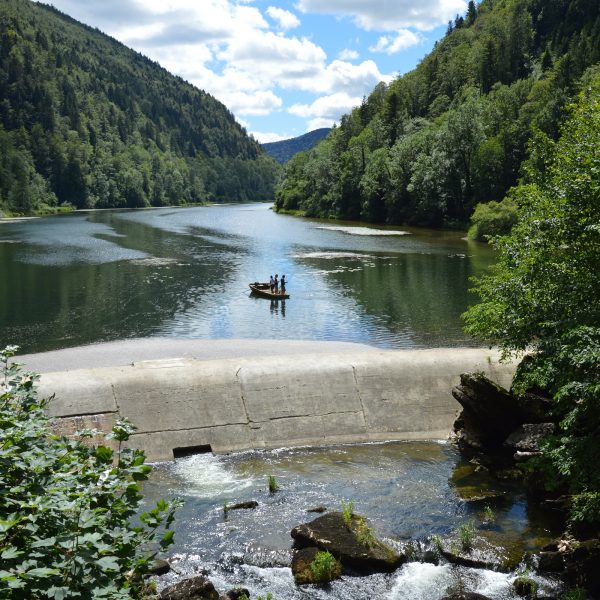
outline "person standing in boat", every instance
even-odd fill
[[[278,294],[278,286],[279,284],[278,279],[278,275],[276,272],[274,279],[274,293],[277,294]]]
[[[270,277],[270,289],[271,293],[274,293],[275,283],[275,281],[272,274]]]
[[[285,294],[286,289],[286,285],[285,274],[282,274],[280,285],[280,288],[281,294]]]

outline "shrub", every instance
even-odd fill
[[[485,203],[481,203],[477,205],[471,218],[471,226],[468,233],[468,238],[472,240],[485,241],[492,237],[509,233],[512,227],[517,222],[518,208],[516,202],[509,197],[500,202],[492,201]]]
[[[341,503],[342,514],[345,525],[348,529],[350,529],[353,513],[353,501],[351,500],[347,502],[343,501]]]
[[[315,582],[327,582],[335,578],[338,564],[334,556],[329,551],[318,551],[310,566],[312,575]]]
[[[176,503],[159,502],[155,508],[139,516],[140,525],[134,526],[131,521],[138,513],[142,498],[138,481],[146,480],[150,470],[141,451],[121,448],[135,428],[124,418],[116,423],[109,437],[116,442],[116,452],[104,445],[94,446],[83,443],[83,438],[97,433],[87,430],[74,440],[55,435],[45,411],[49,401],[38,399],[35,387],[36,375],[21,372],[19,364],[8,362],[18,348],[12,346],[0,351],[0,360],[3,376],[0,380],[0,535],[0,597],[5,599],[46,598],[126,599],[143,597],[147,588],[142,579],[159,548],[166,549],[173,541],[172,525]]]

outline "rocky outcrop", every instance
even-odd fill
[[[171,571],[171,566],[166,560],[162,559],[155,559],[152,564],[149,570],[148,575],[161,576]]]
[[[461,383],[452,390],[453,396],[464,408],[453,426],[458,438],[459,447],[480,450],[492,450],[501,449],[509,436],[512,444],[521,444],[523,448],[516,448],[517,451],[530,452],[529,447],[538,448],[540,439],[546,435],[552,425],[548,420],[551,413],[552,401],[539,394],[530,393],[520,396],[511,393],[481,374],[464,373],[460,378]]]
[[[378,539],[371,537],[368,543],[361,543],[357,534],[359,529],[366,526],[364,518],[354,515],[348,528],[341,512],[331,512],[323,515],[311,522],[300,525],[294,528],[291,533],[295,541],[296,548],[314,547],[323,550],[327,550],[342,563],[345,573],[347,569],[361,573],[386,572],[394,571],[406,558],[399,554]]]
[[[203,575],[197,575],[178,582],[162,590],[159,595],[159,600],[219,600],[219,595],[215,589],[213,584],[209,581],[207,577]]]
[[[256,501],[245,501],[247,502],[243,502],[231,505],[228,505],[226,509],[228,511],[233,510],[250,509],[254,509],[258,507],[258,502]]]
[[[547,573],[557,575],[564,581],[573,586],[577,585],[585,587],[592,597],[600,596],[600,538],[583,541],[563,541],[547,546],[538,556],[538,570],[542,573]]]

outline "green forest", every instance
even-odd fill
[[[0,5],[0,213],[21,214],[55,209],[62,205],[78,208],[135,207],[171,205],[212,201],[272,200],[277,165],[245,131],[222,103],[113,39],[66,16],[51,7],[24,0],[4,0]]]
[[[595,63],[600,62],[600,3],[593,0],[484,0],[478,5],[471,0],[466,14],[449,23],[446,35],[414,70],[386,85],[381,82],[361,104],[342,118],[340,125],[312,151],[299,154],[288,163],[276,191],[276,208],[303,211],[306,215],[381,223],[445,227],[465,227],[478,203],[488,210],[479,212],[480,221],[514,222],[516,205],[501,202],[522,177],[522,163],[529,155],[530,141],[537,131],[555,140],[566,115],[566,105],[592,75]]]
[[[330,128],[320,128],[294,138],[274,142],[264,143],[262,146],[266,152],[281,164],[288,162],[293,156],[299,152],[310,150],[329,133]]]

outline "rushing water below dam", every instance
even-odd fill
[[[529,507],[523,494],[517,487],[488,480],[469,464],[461,461],[455,448],[449,444],[430,442],[341,446],[332,448],[305,448],[238,453],[225,456],[197,455],[158,465],[144,491],[149,504],[162,497],[180,496],[184,502],[177,519],[186,525],[177,528],[176,545],[169,551],[179,575],[171,574],[160,580],[170,582],[205,568],[220,593],[237,586],[249,588],[252,598],[270,591],[276,600],[315,598],[347,600],[369,600],[376,598],[395,600],[440,600],[450,588],[478,592],[494,599],[507,600],[517,598],[512,587],[516,572],[504,573],[440,564],[409,562],[393,573],[344,578],[325,587],[312,586],[296,587],[289,566],[292,542],[290,532],[293,527],[318,516],[306,510],[322,505],[331,510],[340,510],[341,501],[353,500],[355,512],[367,516],[377,535],[398,548],[410,541],[428,545],[436,534],[443,539],[464,523],[472,521],[476,528],[476,535],[519,555],[550,540],[554,531],[545,516]],[[473,494],[504,494],[500,503],[491,500],[495,520],[490,528],[482,524],[485,503],[469,500]],[[223,504],[256,500],[260,504],[255,510],[233,510],[224,515]],[[281,489],[273,495],[268,494],[267,477],[274,474]],[[541,598],[555,586],[551,581],[538,578]]]
[[[297,339],[360,342],[383,348],[419,348],[475,344],[462,331],[460,316],[469,303],[469,277],[482,272],[494,259],[486,245],[465,241],[462,233],[403,228],[379,227],[305,219],[275,214],[267,203],[186,208],[92,211],[0,224],[0,342],[20,344],[24,352],[37,352],[125,338],[159,336],[208,339],[239,338]],[[248,282],[267,279],[275,272],[286,275],[290,300],[274,302],[249,296]]]

